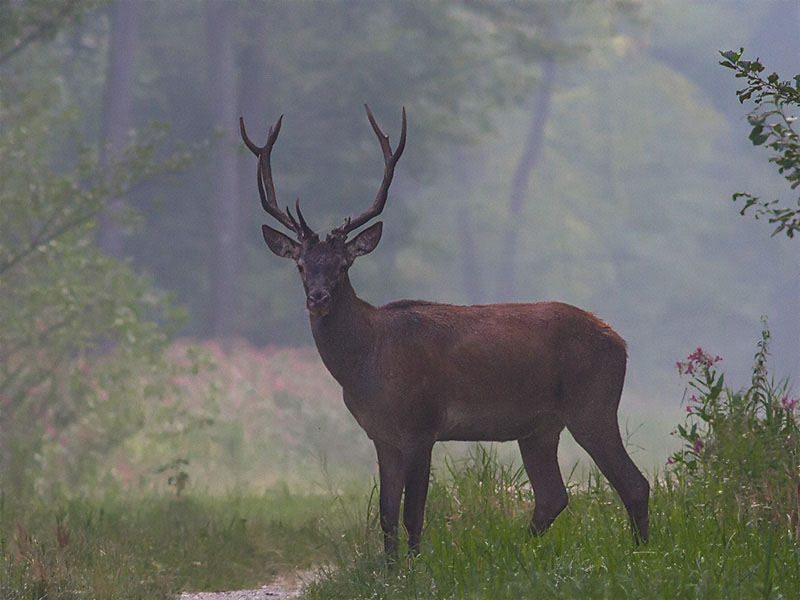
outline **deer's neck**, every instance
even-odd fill
[[[312,332],[318,351],[326,367],[343,388],[348,388],[360,379],[362,370],[375,346],[375,331],[373,319],[375,307],[357,297],[348,278],[346,276],[336,293],[330,311],[323,317],[311,316],[310,320]]]

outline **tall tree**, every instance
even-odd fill
[[[484,278],[477,241],[475,237],[475,225],[469,204],[463,203],[456,208],[456,225],[459,242],[462,289],[467,302],[471,304],[478,304],[487,301],[484,285]],[[457,172],[457,194],[465,198],[469,196],[471,187],[475,184],[476,174],[478,170],[476,157],[462,146],[454,148],[454,168]]]
[[[138,24],[140,4],[137,0],[115,0],[110,9],[111,29],[103,108],[100,155],[100,170],[106,170],[119,159],[127,144],[128,132],[132,124],[132,87],[138,32]],[[116,258],[122,258],[124,253],[122,230],[120,222],[125,203],[121,196],[111,201],[101,218],[98,240],[100,248],[106,255]]]
[[[241,233],[238,191],[238,178],[237,163],[232,132],[236,131],[238,104],[236,65],[233,42],[234,30],[235,4],[226,2],[208,2],[207,7],[207,23],[209,46],[209,89],[212,102],[212,117],[214,127],[222,133],[212,160],[214,187],[214,201],[213,224],[215,251],[211,266],[211,276],[213,297],[211,315],[213,336],[225,339],[235,334],[234,319],[236,308],[236,282],[241,250],[238,240]]]
[[[533,95],[530,111],[531,118],[522,153],[511,181],[506,227],[499,264],[501,265],[498,275],[497,288],[502,298],[514,298],[515,294],[514,288],[516,272],[517,241],[519,230],[518,223],[527,198],[531,174],[539,162],[545,137],[545,127],[548,121],[556,73],[556,63],[554,58],[549,58],[544,62],[541,79]]]

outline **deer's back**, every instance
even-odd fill
[[[624,340],[605,322],[588,312],[567,304],[556,302],[459,306],[417,301],[400,301],[378,308],[381,335],[377,355],[381,364],[380,385],[383,395],[403,394],[402,402],[419,426],[428,423],[438,429],[437,439],[512,439],[521,437],[535,426],[544,413],[557,413],[564,409],[565,390],[594,387],[598,379],[618,380],[620,389],[625,370],[626,353]]]

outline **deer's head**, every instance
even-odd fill
[[[393,153],[388,138],[379,128],[370,110],[366,107],[368,119],[380,142],[385,162],[383,179],[373,205],[366,211],[354,219],[347,218],[342,225],[331,230],[324,240],[307,225],[297,199],[294,217],[288,206],[284,212],[278,206],[271,171],[270,159],[271,151],[280,131],[282,115],[269,131],[265,146],[257,146],[247,136],[243,119],[240,117],[240,131],[245,144],[258,159],[257,183],[262,205],[265,211],[293,233],[296,240],[265,224],[261,228],[268,248],[276,255],[294,260],[301,275],[306,294],[306,307],[312,316],[325,316],[330,309],[337,291],[348,278],[347,272],[357,257],[371,252],[378,244],[382,231],[382,222],[377,222],[348,240],[348,234],[381,213],[385,205],[395,166],[404,149],[406,137],[406,116],[403,108],[401,137],[396,149]]]

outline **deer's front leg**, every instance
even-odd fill
[[[379,469],[380,489],[380,500],[379,505],[381,526],[384,537],[384,546],[387,557],[390,561],[396,561],[398,557],[398,525],[400,505],[404,482],[403,456],[400,450],[382,442],[375,440]]]
[[[425,443],[411,453],[405,467],[405,487],[404,522],[409,538],[409,550],[413,555],[418,555],[424,516],[424,512],[430,476],[432,444]]]

